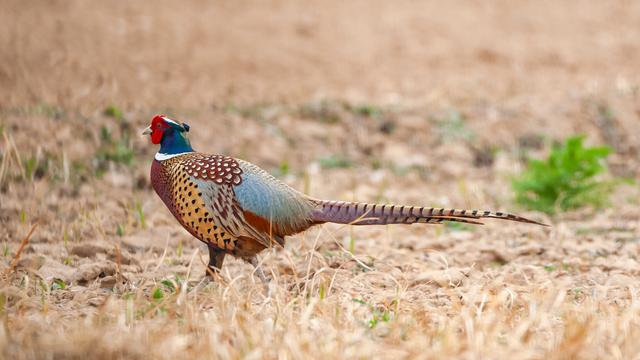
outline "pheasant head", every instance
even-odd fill
[[[171,157],[176,155],[194,151],[187,137],[187,133],[191,127],[185,123],[179,123],[167,117],[166,115],[161,114],[153,117],[150,126],[143,131],[143,135],[149,135],[152,143],[155,144],[160,144],[160,149],[156,157]]]

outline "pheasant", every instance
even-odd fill
[[[156,115],[142,134],[150,136],[151,143],[161,145],[151,166],[150,177],[153,188],[179,223],[192,235],[206,244],[209,250],[208,274],[219,271],[227,254],[240,258],[254,265],[260,277],[265,278],[258,266],[257,255],[265,249],[277,245],[284,246],[285,237],[301,232],[315,225],[326,223],[361,225],[410,224],[416,223],[439,224],[445,222],[458,222],[474,224],[483,224],[477,219],[492,218],[541,225],[547,225],[517,215],[501,212],[374,204],[316,199],[299,192],[278,180],[254,164],[224,155],[210,155],[194,151],[187,137],[189,125],[172,120],[165,115]]]

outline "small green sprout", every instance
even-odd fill
[[[125,233],[124,230],[123,226],[121,224],[117,224],[116,230],[116,234],[120,237],[124,236]]]
[[[464,115],[456,110],[451,110],[439,117],[429,119],[436,125],[437,132],[442,140],[444,142],[467,141],[472,140],[477,135],[467,126]]]
[[[457,222],[445,222],[445,226],[447,230],[455,232],[456,231],[473,232],[477,228],[469,224]]]
[[[349,226],[349,252],[352,254],[356,253],[355,252],[355,237],[354,233],[353,226]]]
[[[140,225],[143,229],[146,228],[145,214],[142,208],[142,204],[140,202],[136,202],[135,204],[135,208]]]
[[[383,111],[379,108],[373,105],[367,104],[362,104],[360,105],[354,106],[351,108],[353,112],[359,115],[369,117],[375,117],[379,116],[382,112]]]
[[[319,162],[322,168],[348,168],[352,166],[352,162],[348,159],[344,157],[337,155],[330,155],[330,156],[319,159]]]
[[[176,286],[174,282],[169,279],[165,279],[160,282],[164,285],[164,286],[169,292],[174,293],[176,290]]]
[[[104,114],[107,116],[120,120],[124,119],[124,115],[122,110],[116,106],[114,105],[110,105],[104,110]]]
[[[152,294],[152,298],[155,300],[161,300],[164,296],[164,294],[161,288],[157,287],[153,290]]]
[[[122,130],[121,137],[115,138],[110,129],[103,125],[100,130],[100,145],[94,157],[94,166],[96,175],[100,176],[107,171],[109,162],[129,166],[133,165],[135,154],[130,139],[131,137],[129,128],[125,126]]]
[[[552,272],[556,270],[558,268],[554,265],[549,264],[544,266],[544,270],[548,272]]]
[[[376,327],[380,322],[389,322],[391,319],[391,313],[387,310],[382,311],[372,305],[361,299],[353,298],[352,297],[352,301],[368,307],[371,313],[371,317],[367,324],[368,328],[372,329]]]
[[[54,279],[52,284],[51,286],[51,290],[56,290],[61,289],[59,290],[64,290],[67,288],[67,284],[63,281],[65,280],[58,279]]]
[[[288,174],[290,170],[290,166],[288,161],[286,159],[281,162],[279,167],[279,171],[278,171],[281,176],[284,176]]]

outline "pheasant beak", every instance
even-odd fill
[[[145,128],[142,133],[142,135],[150,135],[152,132],[151,126],[150,126],[146,128]]]

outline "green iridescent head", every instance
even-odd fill
[[[185,122],[181,124],[169,118],[164,113],[153,117],[151,125],[143,131],[143,135],[149,135],[153,144],[160,144],[159,154],[171,155],[190,152],[194,151],[187,137],[187,134],[190,128]]]

